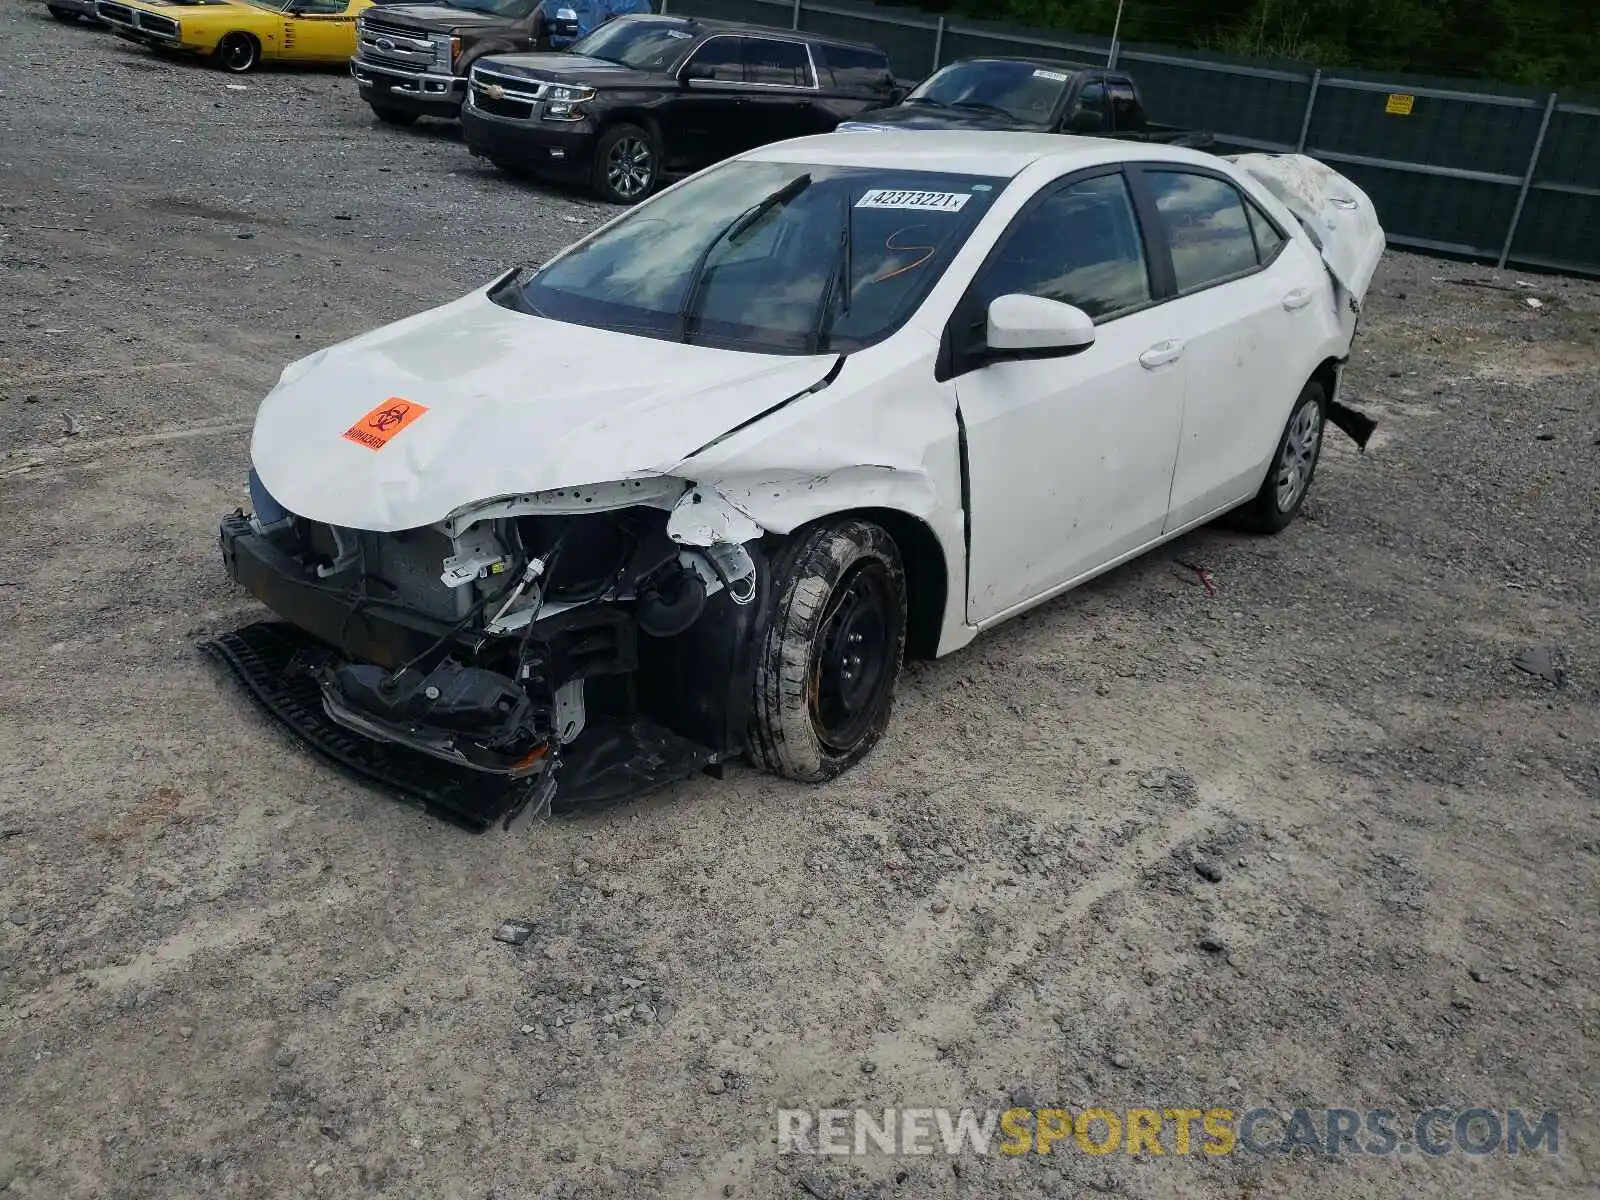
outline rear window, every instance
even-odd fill
[[[824,46],[815,46],[828,84],[838,90],[880,90],[892,82],[892,72],[887,55],[880,51],[862,48],[830,45]]]

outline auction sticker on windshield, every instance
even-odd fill
[[[1037,69],[1032,72],[1033,77],[1046,79],[1058,82],[1064,82],[1068,80],[1068,75],[1062,73],[1044,69]]]
[[[959,212],[971,197],[970,193],[954,193],[905,190],[872,189],[865,192],[855,204],[856,208],[951,212]]]
[[[344,433],[343,437],[375,451],[382,450],[392,438],[427,411],[427,407],[396,397],[390,397],[378,405]]]

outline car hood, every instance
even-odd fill
[[[621,87],[647,84],[660,85],[663,76],[639,71],[614,62],[568,53],[527,53],[489,56],[479,60],[479,65],[508,76],[547,81],[578,81],[600,87]]]
[[[191,24],[198,18],[209,17],[234,20],[245,14],[255,17],[266,17],[274,15],[264,10],[245,3],[228,0],[205,0],[204,4],[192,0],[124,0],[131,8],[160,13]]]
[[[487,290],[339,344],[290,366],[259,408],[251,443],[252,463],[267,489],[289,512],[346,528],[388,532],[433,524],[465,506],[500,497],[667,474],[693,451],[825,379],[838,356],[766,355],[691,345],[553,321],[508,309],[489,300]]]
[[[517,23],[514,19],[437,4],[408,4],[392,5],[384,4],[365,9],[363,13],[379,24],[425,32],[442,32],[490,27],[510,27]]]
[[[947,108],[920,104],[903,104],[869,111],[850,121],[840,123],[838,131],[963,130],[1015,131],[1044,131],[1049,127],[1043,122],[1026,122],[1014,117],[984,111]]]

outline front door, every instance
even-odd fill
[[[832,130],[825,126],[817,110],[818,92],[809,54],[804,44],[780,37],[743,37],[745,66],[746,98],[736,152],[773,142]]]
[[[356,51],[355,13],[366,5],[354,0],[295,0],[284,13],[284,56],[296,61],[334,62],[348,60]]]
[[[746,147],[741,144],[747,97],[742,39],[729,35],[717,35],[703,41],[680,69],[680,89],[667,103],[663,126],[670,141],[665,151],[669,163],[678,169],[698,169],[724,159]]]
[[[1114,170],[1057,184],[1019,213],[953,318],[952,339],[981,330],[989,302],[1002,294],[1023,293],[1077,305],[1096,320],[1096,344],[1073,356],[991,364],[958,374],[955,380],[967,444],[971,540],[968,617],[974,624],[993,619],[1085,576],[1161,535],[1182,422],[1186,378],[1181,335],[1167,306],[1156,304],[1145,241],[1124,176]]]

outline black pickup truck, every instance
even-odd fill
[[[946,65],[913,88],[901,103],[861,115],[840,129],[962,129],[1066,133],[1162,143],[1208,149],[1215,143],[1212,135],[1148,122],[1138,85],[1128,74],[1049,60],[1020,58],[970,58]]]
[[[646,198],[666,177],[685,174],[762,144],[831,130],[864,112],[893,104],[902,94],[884,51],[875,46],[798,31],[664,15],[629,15],[616,18],[563,53],[493,55],[472,66],[467,100],[461,111],[463,133],[470,152],[506,170],[586,182],[603,199],[627,205]]]
[[[357,50],[349,65],[361,95],[379,119],[390,124],[411,125],[420,115],[452,120],[458,117],[471,64],[485,54],[513,51],[565,49],[579,37],[581,23],[578,4],[563,0],[435,0],[426,3],[377,0],[357,18]],[[583,6],[591,19],[604,20],[618,12],[648,10],[647,0],[603,0]]]

